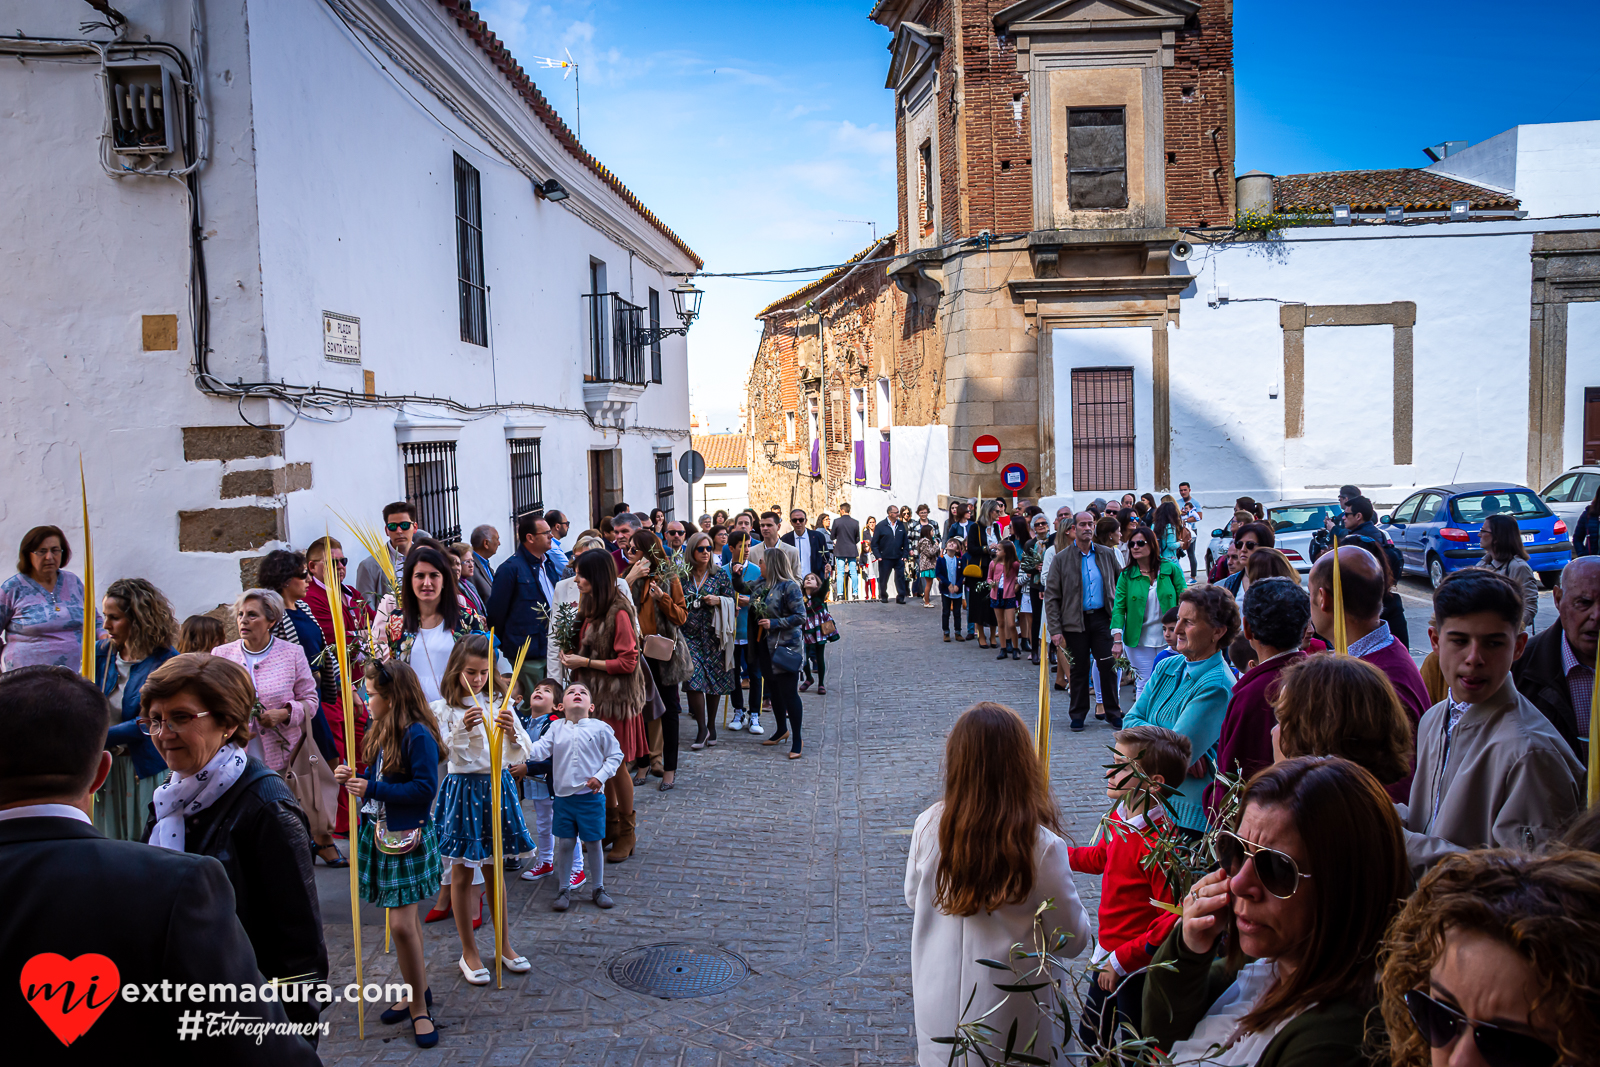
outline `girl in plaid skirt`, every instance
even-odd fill
[[[418,1047],[431,1048],[439,1041],[428,1008],[432,1000],[425,972],[422,933],[416,902],[430,898],[443,873],[431,810],[438,787],[437,767],[442,746],[438,727],[413,670],[403,662],[370,662],[365,669],[371,719],[364,738],[363,755],[368,769],[359,775],[342,763],[335,775],[351,794],[362,800],[357,846],[361,891],[366,901],[387,908],[401,975],[413,992],[413,999],[403,1000],[385,1010],[379,1018],[388,1025],[410,1018]],[[414,999],[416,990],[424,991],[421,1004]]]

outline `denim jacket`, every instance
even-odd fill
[[[145,682],[155,669],[177,654],[173,648],[163,648],[132,665],[123,686],[121,708],[112,708],[118,719],[107,733],[106,748],[125,746],[133,762],[136,778],[146,778],[166,770],[167,766],[149,737],[140,732],[136,721],[140,712],[140,693]],[[96,644],[96,681],[107,698],[113,693],[120,677],[117,658],[108,639]]]

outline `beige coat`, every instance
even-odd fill
[[[1449,714],[1448,698],[1429,709],[1418,724],[1416,768],[1409,805],[1403,810],[1408,858],[1414,868],[1425,868],[1451,852],[1489,847],[1535,850],[1562,830],[1584,807],[1579,785],[1584,769],[1546,717],[1517,690],[1509,673],[1499,691],[1486,701],[1468,707],[1446,745],[1444,734]],[[1436,818],[1433,813],[1436,798],[1441,797]]]
[[[1047,616],[1048,634],[1083,632],[1081,554],[1074,543],[1056,553],[1047,572],[1044,597]],[[1117,582],[1122,569],[1113,550],[1106,546],[1097,544],[1092,547],[1101,576],[1105,609],[1109,615],[1114,604]]]
[[[1027,994],[1004,994],[993,987],[1024,980],[976,963],[981,958],[1009,962],[1014,943],[1034,947],[1033,915],[1045,898],[1054,898],[1054,908],[1043,916],[1050,945],[1058,932],[1067,935],[1066,945],[1054,953],[1061,958],[1074,957],[1090,946],[1089,918],[1074,888],[1066,842],[1042,826],[1039,830],[1033,891],[1025,902],[969,917],[945,915],[933,903],[939,857],[938,826],[943,807],[942,801],[920,814],[913,829],[905,879],[905,900],[914,911],[911,954],[913,1004],[920,1067],[947,1067],[952,1046],[934,1042],[932,1038],[954,1036],[968,998],[977,988],[965,1021],[976,1020],[1005,999],[1006,1003],[983,1021],[997,1029],[1001,1048],[1013,1019],[1019,1019],[1017,1045],[1020,1049],[1037,1029],[1040,1036],[1030,1054],[1047,1059],[1052,1042],[1061,1053],[1055,1062],[1069,1063],[1064,1053],[1074,1045],[1069,1035],[1052,1032],[1049,1016],[1035,1008]],[[1028,972],[1027,961],[1016,961],[1016,976]],[[1048,988],[1037,991],[1045,1004],[1052,1003]]]

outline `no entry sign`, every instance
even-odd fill
[[[1001,444],[994,435],[985,434],[978,437],[974,442],[972,450],[975,457],[980,463],[993,463],[998,459],[1001,451]]]
[[[1002,469],[1001,476],[1003,484],[1014,493],[1024,487],[1028,481],[1028,472],[1025,466],[1019,463],[1011,463]]]

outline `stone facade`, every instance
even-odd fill
[[[857,485],[857,442],[870,484],[878,485],[882,428],[925,426],[939,422],[944,352],[932,306],[916,303],[883,272],[881,261],[894,254],[895,238],[885,238],[858,255],[847,265],[772,304],[759,314],[765,325],[748,380],[749,500],[759,511],[776,502],[782,511],[797,507],[834,513]],[[817,473],[812,473],[812,441],[816,441]]]

